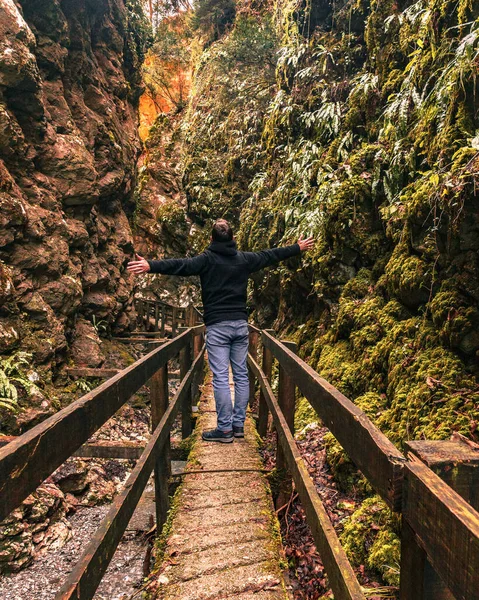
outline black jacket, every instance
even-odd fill
[[[157,273],[182,276],[199,275],[201,280],[202,298],[204,309],[204,319],[206,326],[225,320],[232,320],[247,319],[246,301],[247,297],[247,282],[250,274],[263,268],[301,253],[299,244],[256,252],[243,252],[237,250],[235,241],[228,242],[212,242],[206,251],[193,258],[154,260],[148,261],[151,273]]]

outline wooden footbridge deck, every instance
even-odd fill
[[[464,441],[409,442],[406,457],[372,424],[365,414],[296,355],[294,345],[277,340],[271,331],[251,327],[248,363],[251,375],[250,396],[259,391],[258,433],[264,437],[270,412],[278,439],[277,467],[283,476],[280,494],[288,495],[293,484],[298,493],[336,600],[362,600],[375,593],[360,586],[294,441],[294,415],[296,388],[311,404],[324,424],[328,427],[391,509],[402,514],[401,600],[479,600],[479,452]],[[69,406],[0,448],[0,521],[4,518],[73,453],[104,456],[139,457],[123,491],[114,499],[110,510],[75,567],[67,574],[56,599],[92,599],[150,477],[154,471],[157,521],[159,530],[167,520],[169,506],[168,485],[170,474],[170,431],[177,414],[181,412],[182,438],[192,434],[194,408],[198,405],[198,390],[204,375],[204,326],[192,324],[192,311],[177,334],[156,347],[145,356]],[[270,502],[254,444],[253,424],[249,421],[246,441],[214,446],[196,441],[179,504],[175,513],[173,532],[166,545],[166,558],[176,551],[175,558],[160,569],[157,598],[185,600],[209,600],[233,597],[238,600],[283,598],[287,594],[279,567],[279,550],[267,522]],[[153,434],[145,448],[89,448],[88,439],[146,383],[150,389]],[[211,390],[206,380],[198,428],[214,424]],[[180,386],[171,398],[168,392],[168,371],[171,361],[179,359]],[[278,397],[272,392],[271,379],[275,359],[279,368]],[[231,549],[231,562],[227,558],[227,544],[238,541],[239,553]],[[162,335],[161,322],[155,321],[152,333]],[[149,306],[147,315],[161,314],[161,309]],[[237,586],[239,581],[247,580],[246,587]],[[146,329],[151,330],[151,320],[148,316]],[[216,472],[229,468],[232,472]]]

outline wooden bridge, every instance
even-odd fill
[[[479,452],[463,441],[424,441],[408,442],[406,457],[379,431],[363,412],[296,355],[294,344],[276,339],[272,331],[251,327],[248,363],[251,376],[250,391],[252,399],[259,390],[258,432],[264,437],[270,412],[278,438],[277,467],[283,475],[281,494],[289,495],[293,482],[298,493],[336,600],[365,599],[375,592],[361,587],[341,545],[294,440],[294,417],[296,388],[307,398],[323,423],[333,433],[353,461],[392,510],[402,514],[401,600],[479,600],[479,492]],[[155,480],[156,514],[158,529],[165,523],[169,508],[168,483],[170,475],[170,430],[177,414],[181,413],[182,437],[187,438],[192,432],[192,418],[204,372],[204,327],[189,322],[175,335],[89,393],[35,427],[0,448],[0,521],[4,518],[69,457],[88,447],[88,440],[123,404],[146,383],[150,388],[153,435],[144,449],[135,449],[138,460],[123,490],[114,500],[110,510],[77,564],[66,578],[55,598],[87,600],[93,597],[152,472]],[[168,369],[177,358],[180,366],[180,385],[171,399],[168,394]],[[164,598],[223,598],[231,596],[210,594],[193,596],[178,591]],[[278,397],[271,391],[273,361],[277,361],[279,370]],[[151,315],[161,315],[161,308],[149,304],[145,329],[151,329]],[[126,456],[129,450],[106,448],[102,456]],[[161,333],[161,317],[152,324]],[[240,485],[235,490],[240,501],[244,492]],[[266,595],[262,592],[264,598],[280,598],[278,594]]]
[[[135,300],[135,307],[137,315],[137,323],[140,330],[146,332],[158,332],[162,336],[169,334],[175,335],[178,331],[179,327],[191,326],[195,325],[202,316],[201,312],[195,305],[191,304],[185,307],[178,307],[157,299],[141,298],[136,297]]]

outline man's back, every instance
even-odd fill
[[[242,252],[237,251],[235,241],[229,242],[212,242],[205,254],[207,253],[208,265],[200,275],[201,281],[202,298],[204,310],[204,320],[208,325],[225,320],[247,319],[246,303],[247,299],[247,285],[249,274],[249,265]]]
[[[204,310],[204,319],[206,326],[225,320],[247,320],[246,300],[247,296],[247,283],[249,275],[254,272],[288,258],[300,254],[301,250],[298,243],[280,248],[275,248],[258,252],[244,252],[238,251],[234,239],[225,242],[213,241],[205,252],[193,258],[183,259],[152,260],[148,262],[151,272],[181,276],[200,275]]]

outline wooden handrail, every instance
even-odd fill
[[[456,600],[479,600],[479,513],[430,469],[417,458],[410,456],[405,471],[405,482],[403,516],[417,536],[435,570],[453,594]]]
[[[95,389],[61,410],[16,439],[0,449],[0,522],[4,518],[38,487],[41,482],[54,471],[85,442],[139,389],[147,382],[154,373],[171,359],[192,340],[192,332],[189,330],[154,350]]]
[[[273,393],[267,378],[250,353],[248,359],[249,366],[257,378],[273,418],[274,423],[283,452],[289,467],[316,544],[327,573],[331,586],[336,598],[343,600],[364,600],[365,597],[325,509],[298,449],[283,414]]]
[[[185,330],[173,339],[115,375],[108,381],[21,436],[12,439],[0,449],[0,522],[50,474],[70,456],[142,386],[149,382],[152,414],[153,433],[123,489],[115,498],[109,511],[77,564],[56,596],[57,599],[91,600],[120,541],[152,472],[154,470],[157,526],[159,531],[166,519],[168,508],[168,480],[171,469],[169,446],[170,429],[181,406],[183,420],[191,422],[191,405],[195,398],[198,377],[201,376],[205,348],[203,336],[205,326],[197,326]],[[182,372],[180,385],[170,405],[168,395],[168,361],[178,355],[185,356],[192,352],[194,359]],[[138,456],[139,448],[120,447],[113,450],[118,453]],[[93,455],[102,454],[103,447],[95,446]],[[113,448],[103,448],[110,455]]]
[[[162,451],[175,418],[182,404],[188,396],[194,376],[200,368],[204,350],[204,346],[186,374],[168,408],[161,419],[138,462],[129,477],[122,492],[116,496],[109,511],[102,521],[93,538],[56,596],[56,600],[86,600],[92,598],[111,560],[142,494],[157,458]]]
[[[170,321],[171,333],[175,335],[179,327],[184,326],[188,327],[193,326],[199,321],[198,317],[202,317],[201,313],[195,306],[191,304],[186,307],[175,306],[158,299],[138,298],[135,299],[139,327],[143,326],[146,331],[153,329],[155,332],[159,331],[164,336],[167,319]]]
[[[355,463],[392,509],[402,513],[400,599],[405,600],[453,600],[479,600],[479,512],[423,462],[413,455],[403,456],[357,406],[321,377],[283,343],[273,337],[272,332],[263,330],[261,334],[263,345],[263,364],[268,373],[263,372],[251,352],[248,358],[249,369],[260,383],[259,426],[265,435],[268,409],[271,413],[278,438],[278,448],[282,449],[305,511],[307,520],[329,577],[335,596],[342,600],[358,593],[351,575],[351,568],[345,557],[329,521],[313,501],[314,484],[309,480],[292,434],[287,424],[294,416],[294,402],[284,403],[285,415],[271,389],[269,381],[272,357],[277,358],[280,369],[286,370],[292,384],[298,387],[318,414],[325,426],[329,428]],[[457,486],[470,501],[477,501],[479,480],[477,470],[479,461],[475,454],[471,459],[470,447],[467,453],[450,442],[409,442],[409,446],[433,460],[438,460],[430,447],[432,443],[437,454],[442,448],[441,461],[457,472],[449,483]],[[250,325],[250,349],[257,352],[251,337],[257,336],[259,329]],[[455,480],[462,464],[460,486]],[[281,377],[278,391],[281,398]],[[277,448],[277,468],[280,454]],[[460,460],[464,454],[464,465]]]
[[[382,432],[376,427],[361,409],[320,376],[305,362],[269,333],[263,330],[262,335],[263,343],[291,376],[301,392],[308,400],[323,422],[338,440],[352,460],[358,467],[393,511],[401,511],[401,497],[403,469],[406,458]]]

